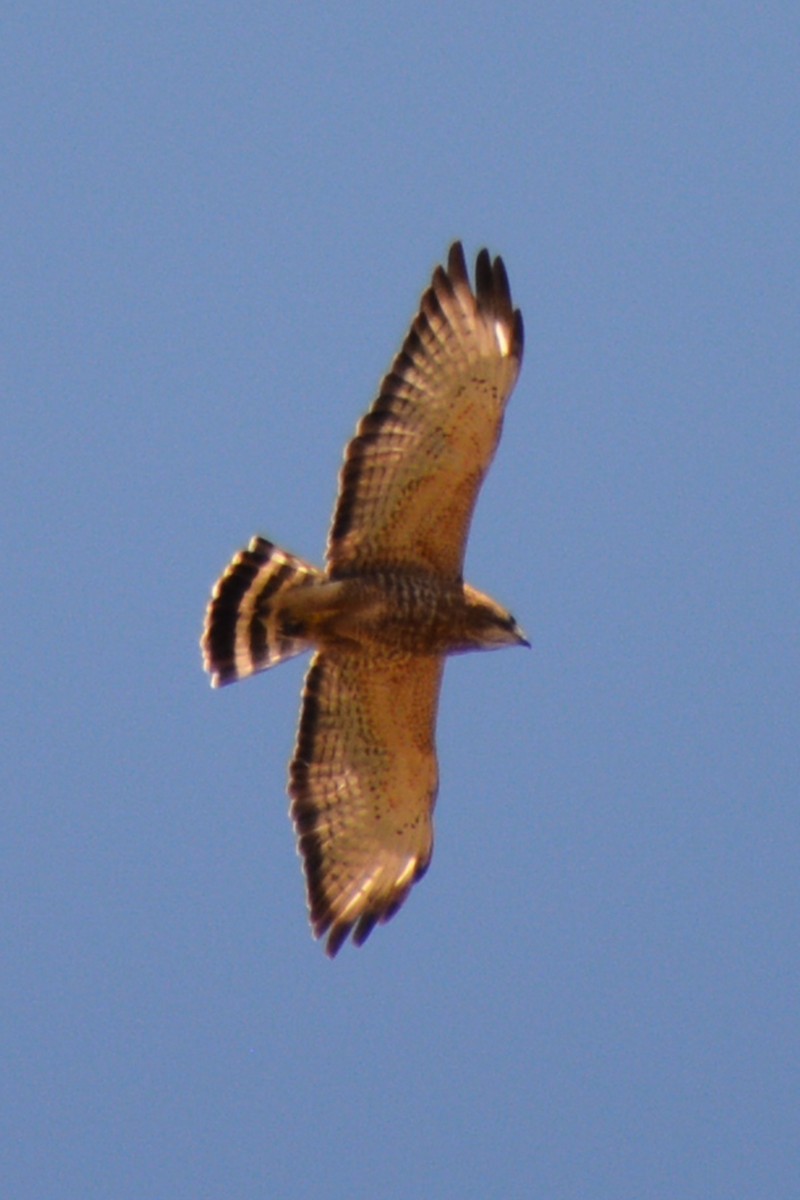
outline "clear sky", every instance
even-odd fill
[[[500,1197],[510,1200],[781,1200],[796,1195],[800,1083],[798,642],[800,521],[799,205],[800,11],[795,3],[408,3],[402,4],[7,4],[1,21],[2,311],[3,741],[3,1158],[0,1194],[19,1200]],[[467,577],[512,608],[534,648],[458,659],[447,665],[438,731],[441,775],[434,863],[395,920],[331,963],[310,936],[285,791],[304,661],[215,693],[201,671],[197,642],[210,586],[233,552],[258,532],[321,562],[342,448],[400,342],[432,269],[454,237],[503,255],[527,331],[526,360],[472,530]]]

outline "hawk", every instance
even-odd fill
[[[304,866],[311,922],[315,937],[327,935],[326,951],[332,958],[349,935],[360,946],[376,924],[392,918],[430,862],[433,843],[432,815],[438,787],[435,724],[444,660],[448,654],[529,644],[510,612],[461,578],[465,546],[477,494],[498,445],[505,407],[517,379],[523,354],[523,321],[512,305],[504,263],[483,250],[477,255],[475,288],[471,287],[461,243],[451,246],[446,267],[438,266],[399,354],[346,449],[323,571],[258,536],[235,557],[214,588],[200,644],[213,687],[230,684],[310,649],[315,651],[304,683],[299,729],[289,775],[290,809]]]

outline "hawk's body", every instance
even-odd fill
[[[447,270],[438,267],[405,343],[347,449],[323,572],[258,537],[233,561],[214,589],[202,641],[205,663],[215,685],[232,682],[310,648],[316,649],[305,683],[299,733],[290,772],[291,811],[305,865],[312,924],[317,936],[329,931],[327,951],[334,955],[349,933],[361,945],[375,923],[391,917],[428,864],[432,849],[432,814],[438,783],[434,738],[439,691],[445,654],[527,642],[509,612],[461,580],[464,551],[474,503],[499,439],[504,408],[519,373],[523,344],[522,315],[513,309],[503,263],[482,250],[477,260],[475,292],[471,289],[460,243],[451,247]]]

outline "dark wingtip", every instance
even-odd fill
[[[511,289],[505,264],[501,256],[496,256],[493,261],[488,250],[485,246],[477,254],[475,264],[475,281],[474,294],[480,308],[491,311],[498,318],[507,323],[511,332],[511,353],[521,361],[524,347],[524,328],[521,312],[512,308]],[[472,290],[461,240],[452,243],[448,255],[446,276],[453,283],[463,283]],[[437,266],[433,279],[434,290],[438,282],[441,287],[442,268]]]
[[[350,933],[351,925],[347,923],[344,924],[334,925],[328,937],[325,948],[325,952],[330,959],[334,959]]]
[[[356,946],[362,946],[372,931],[379,918],[379,914],[371,911],[362,915],[358,921],[353,932],[352,938],[353,942]]]
[[[452,243],[448,254],[447,273],[453,280],[468,283],[468,274],[463,247],[460,239]]]
[[[491,298],[493,293],[494,279],[491,260],[487,248],[482,248],[477,255],[475,268],[476,286],[476,296],[479,301],[487,302]]]
[[[494,261],[492,268],[493,282],[493,289],[495,300],[500,302],[510,310],[511,306],[511,299],[509,282],[507,272],[502,258],[498,255]]]
[[[518,309],[513,312],[512,347],[513,351],[517,357],[521,360],[524,348],[524,325],[521,311]]]

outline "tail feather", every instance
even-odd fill
[[[325,578],[317,568],[282,550],[263,538],[254,537],[248,548],[236,555],[215,586],[207,611],[201,645],[205,669],[212,675],[212,686],[222,686],[277,664],[310,648],[313,642],[302,622],[285,610],[287,593],[319,583]]]

